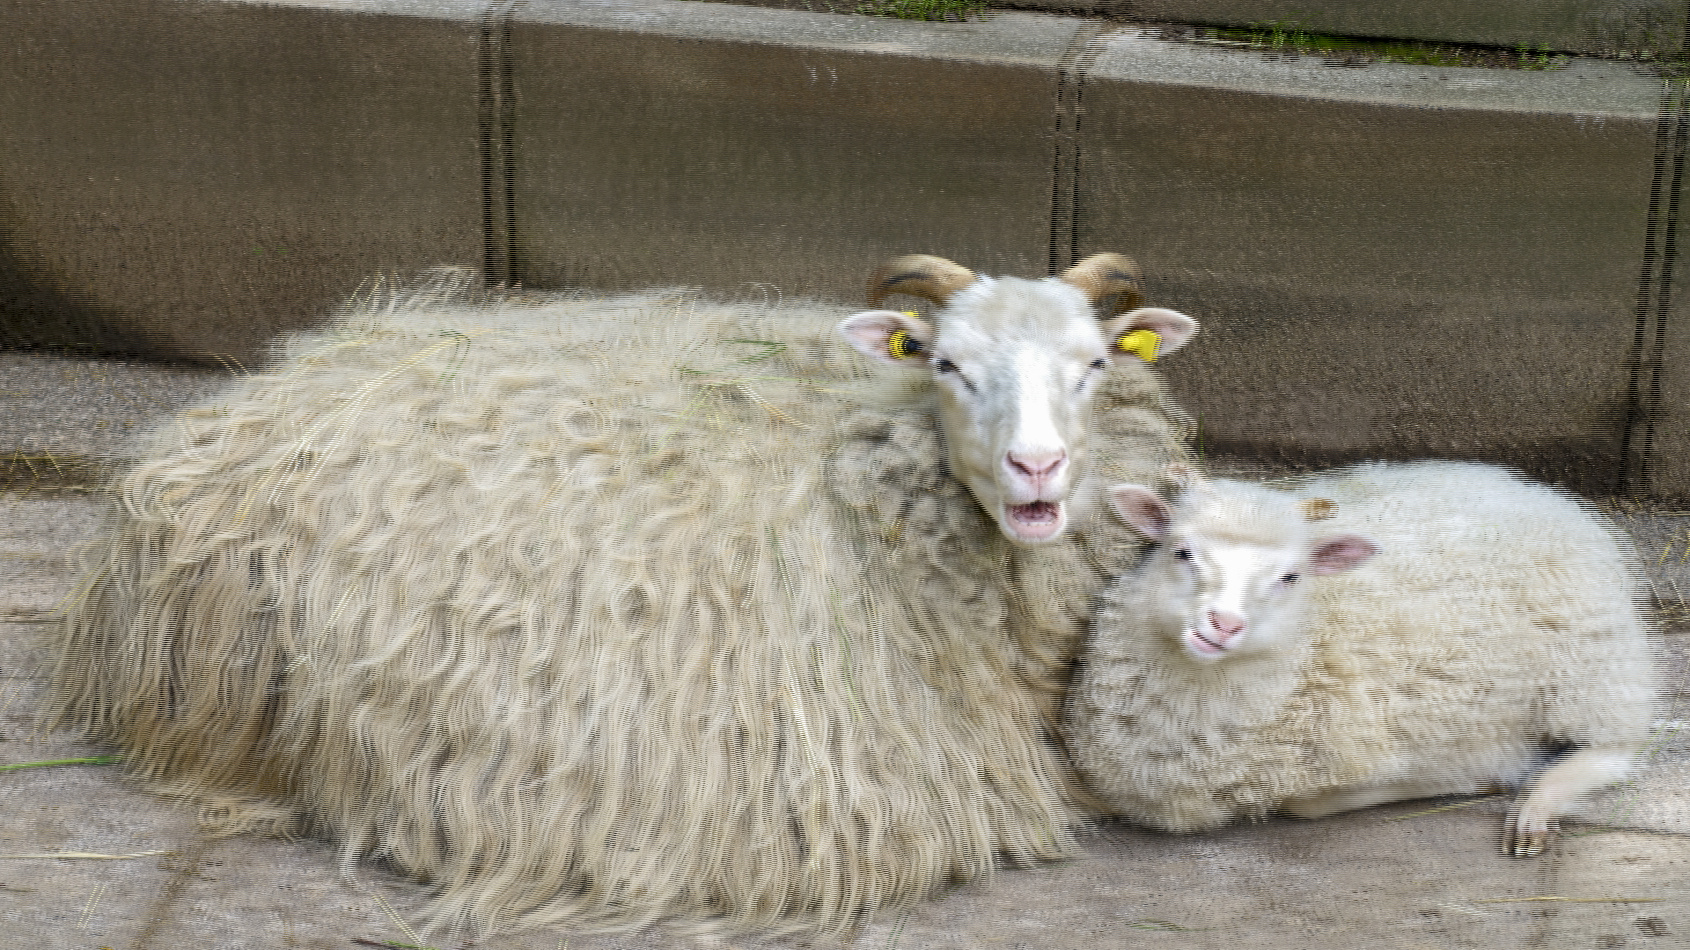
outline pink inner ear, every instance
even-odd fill
[[[1351,533],[1324,539],[1316,544],[1310,555],[1310,572],[1321,575],[1338,573],[1355,567],[1374,556],[1378,551],[1377,545],[1367,538]]]
[[[1144,329],[1156,332],[1160,337],[1159,349],[1165,353],[1170,353],[1186,344],[1197,330],[1197,322],[1181,313],[1163,308],[1142,308],[1128,314],[1129,321],[1122,333],[1130,332],[1134,329]]]
[[[1167,505],[1154,491],[1139,485],[1117,485],[1109,490],[1110,502],[1113,509],[1126,525],[1150,540],[1159,540],[1166,536],[1171,518],[1171,512]]]
[[[911,338],[925,344],[932,334],[919,322],[890,311],[867,311],[853,315],[840,323],[838,329],[851,345],[861,353],[887,362],[898,362],[888,351],[889,340],[896,331],[905,330]]]

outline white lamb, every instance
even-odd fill
[[[986,278],[934,257],[894,260],[870,281],[871,306],[893,292],[933,301],[932,319],[808,303],[723,305],[684,295],[478,297],[459,282],[362,300],[328,332],[295,341],[274,367],[174,421],[117,485],[112,537],[88,552],[86,582],[56,645],[58,707],[65,717],[122,749],[133,774],[203,805],[220,829],[313,830],[437,885],[431,918],[493,931],[563,922],[620,929],[675,915],[837,933],[954,880],[988,873],[1000,853],[1022,862],[1071,854],[1080,792],[1054,743],[1060,694],[1094,594],[1138,545],[1100,503],[1102,484],[1155,473],[1183,449],[1148,357],[1183,345],[1196,323],[1172,311],[1140,307],[1132,262],[1102,254],[1053,279]]]
[[[1080,772],[1121,815],[1169,830],[1192,831],[1279,811],[1310,818],[1388,802],[1529,782],[1506,828],[1505,848],[1520,856],[1539,852],[1568,807],[1592,791],[1623,778],[1647,737],[1656,701],[1656,677],[1628,547],[1603,519],[1574,497],[1493,467],[1451,462],[1364,465],[1300,481],[1288,490],[1172,472],[1172,504],[1145,485],[1115,485],[1110,502],[1124,521],[1155,544],[1140,566],[1109,585],[1070,698],[1066,728]],[[1575,748],[1531,780],[1547,748]]]

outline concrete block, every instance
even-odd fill
[[[1567,837],[1555,882],[1555,896],[1563,899],[1542,906],[1547,939],[1539,945],[1561,947],[1667,947],[1683,944],[1690,933],[1690,849],[1681,835],[1653,835],[1630,832],[1599,832]]]
[[[1019,0],[1018,5],[1065,11],[1122,15],[1140,19],[1235,27],[1278,25],[1308,32],[1363,37],[1420,40],[1592,53],[1626,52],[1662,55],[1680,49],[1684,41],[1686,10],[1681,0],[1402,0],[1390,3],[1361,3],[1350,0]]]
[[[68,461],[108,460],[127,453],[136,439],[177,411],[229,384],[232,374],[220,368],[168,364],[157,361],[38,352],[0,352],[0,463],[0,474],[9,463],[17,470],[0,475],[0,487],[14,487],[5,474],[22,481],[22,468],[35,464],[45,482],[63,484],[65,480],[55,470]]]
[[[276,333],[314,322],[374,274],[482,261],[478,61],[481,0],[381,0],[377,2],[197,2],[193,0],[0,0],[8,47],[0,62],[0,110],[7,134],[0,136],[0,341],[100,346],[209,360],[226,355],[250,361]]]
[[[1568,69],[1542,72],[1379,65],[1351,70],[1182,46],[1123,33],[1111,38],[1085,85],[1078,224],[1080,250],[1131,248],[1147,268],[1152,298],[1208,321],[1203,342],[1167,369],[1178,399],[1199,417],[1204,447],[1246,455],[1328,463],[1367,457],[1453,456],[1503,461],[1598,493],[1612,490],[1621,478],[1638,276],[1651,196],[1659,82],[1618,63],[1578,59]]]
[[[1032,14],[1006,14],[968,23],[923,23],[662,0],[533,0],[516,8],[510,37],[515,108],[516,271],[528,286],[618,289],[653,284],[693,284],[724,294],[814,296],[858,303],[870,268],[895,253],[922,252],[947,256],[979,271],[1041,276],[1049,265],[1058,67],[1081,23]]]
[[[943,899],[920,905],[905,919],[877,922],[858,945],[968,950],[985,946],[1016,948],[1176,947],[1182,950],[1276,950],[1356,946],[1419,947],[1517,947],[1530,945],[1540,870],[1497,853],[1495,842],[1503,817],[1474,807],[1416,816],[1443,803],[1434,801],[1373,809],[1311,822],[1289,819],[1237,825],[1202,835],[1174,835],[1107,826],[1090,844],[1088,859],[1030,872],[1003,872],[991,886],[968,885]],[[1475,896],[1525,899],[1475,914],[1469,903]]]

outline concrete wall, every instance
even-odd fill
[[[959,27],[692,3],[642,2],[595,5],[537,1],[518,7],[510,35],[516,104],[516,254],[525,284],[623,288],[678,281],[755,294],[753,283],[769,283],[784,293],[859,300],[869,270],[888,256],[913,251],[941,254],[990,272],[1042,273],[1048,265],[1057,66],[1077,35],[1080,20],[1014,13]]]
[[[1036,14],[1007,14],[962,24],[916,23],[659,0],[392,3],[0,0],[21,53],[0,58],[0,323],[13,338],[98,344],[203,358],[255,356],[274,333],[311,322],[371,274],[464,263],[541,288],[694,283],[728,295],[810,295],[855,302],[869,268],[892,253],[940,253],[987,272],[1037,274],[1095,250],[1123,250],[1148,264],[1153,295],[1206,321],[1202,344],[1165,366],[1180,399],[1200,415],[1207,447],[1327,461],[1378,455],[1448,455],[1505,460],[1588,487],[1690,496],[1683,408],[1690,395],[1690,344],[1675,316],[1689,297],[1675,229],[1687,134],[1676,98],[1662,112],[1662,81],[1642,69],[1594,59],[1543,72],[1385,66],[1351,69],[1150,40],[1133,29]]]
[[[467,2],[324,4],[271,5],[183,0],[0,0],[7,47],[0,61],[0,290],[5,337],[39,342],[112,345],[203,359],[251,359],[275,333],[311,322],[377,272],[443,261],[479,262],[482,251],[477,58],[481,4]]]
[[[1658,91],[1656,83],[1616,64],[1586,60],[1567,70],[1541,73],[1378,66],[1357,72],[1182,49],[1124,34],[1113,39],[1086,80],[1081,229],[1082,250],[1133,247],[1150,273],[1156,296],[1206,318],[1213,331],[1174,368],[1182,402],[1198,414],[1214,447],[1319,460],[1371,455],[1452,455],[1528,463],[1539,471],[1611,488],[1623,436],[1640,253],[1649,209]]]

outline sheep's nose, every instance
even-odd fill
[[[1211,626],[1223,638],[1223,642],[1231,640],[1243,632],[1246,623],[1243,617],[1228,612],[1211,610],[1208,614],[1208,619]]]
[[[1060,450],[1037,452],[1007,452],[1007,461],[1011,469],[1035,480],[1047,478],[1055,474],[1066,460],[1067,456],[1065,450]]]

